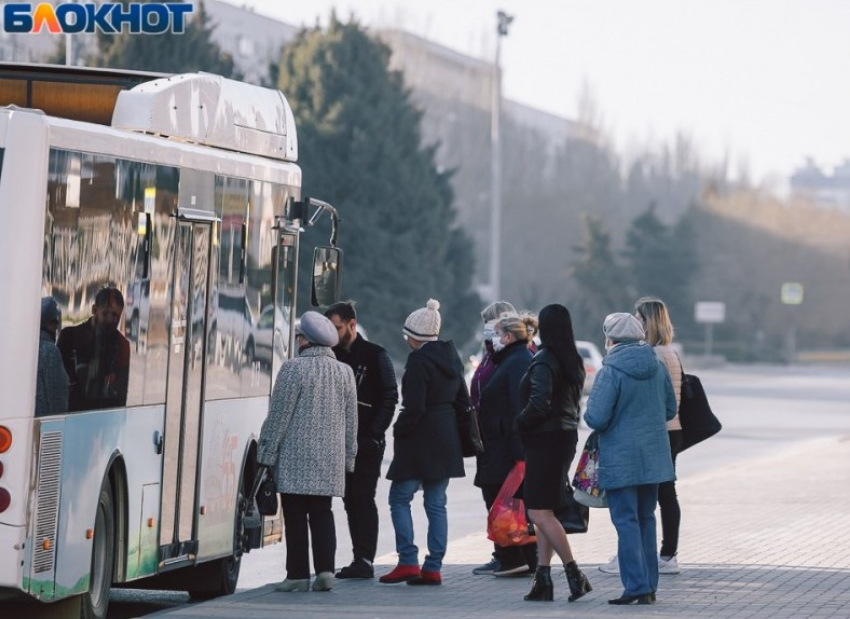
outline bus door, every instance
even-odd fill
[[[292,356],[292,340],[294,336],[293,316],[295,315],[296,288],[298,267],[299,239],[298,233],[282,230],[278,233],[278,241],[274,249],[274,273],[273,277],[274,287],[274,327],[272,363],[272,380],[274,380],[283,361]]]
[[[167,383],[160,540],[160,569],[180,566],[193,561],[197,553],[197,507],[199,484],[200,447],[205,371],[211,239],[213,234],[213,221],[188,220],[178,216],[171,285],[170,338]]]

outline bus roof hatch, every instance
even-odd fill
[[[182,74],[146,82],[119,94],[112,119],[112,127],[157,135],[215,147],[287,161],[297,161],[297,138],[293,114],[287,101],[281,91],[243,83],[212,74],[200,72],[196,74]]]

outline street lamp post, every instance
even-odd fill
[[[500,56],[501,38],[508,35],[508,27],[514,18],[501,10],[497,12],[497,32],[495,58],[493,69],[491,131],[491,215],[490,270],[489,274],[490,282],[491,301],[498,301],[501,297],[500,281],[501,275],[501,187],[502,167],[500,137],[501,113],[501,79]]]

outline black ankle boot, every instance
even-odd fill
[[[628,605],[636,602],[637,604],[642,605],[654,604],[656,600],[654,593],[646,593],[648,594],[634,595],[623,595],[619,598],[611,599],[607,600],[609,604],[618,605]]]
[[[553,601],[553,583],[551,577],[550,566],[538,566],[534,575],[531,588],[528,594],[524,595],[524,600],[529,601]]]
[[[569,603],[575,601],[591,591],[592,587],[584,573],[578,567],[575,561],[565,564],[565,572],[571,594],[568,599]]]

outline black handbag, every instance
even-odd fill
[[[278,510],[278,495],[275,482],[271,475],[268,474],[268,468],[262,467],[258,472],[258,480],[263,479],[259,482],[255,497],[258,513],[264,516],[272,516],[277,514]]]
[[[566,489],[567,500],[566,504],[553,511],[555,516],[561,524],[566,534],[573,534],[586,533],[588,529],[590,508],[576,501],[573,494],[573,490],[569,485]],[[528,518],[528,531],[530,535],[534,535],[534,525],[530,518]]]
[[[471,404],[466,410],[457,414],[457,423],[463,457],[467,457],[478,456],[484,453],[484,446],[479,423],[478,412]]]
[[[696,375],[682,373],[681,396],[679,410],[679,418],[682,429],[682,444],[680,452],[715,435],[722,429],[722,424],[712,411],[700,380]]]
[[[472,404],[465,381],[462,381],[462,389],[459,393],[466,396],[459,400],[455,400],[455,405],[456,419],[463,457],[470,457],[482,455],[484,452],[484,444],[479,421],[478,411]]]

